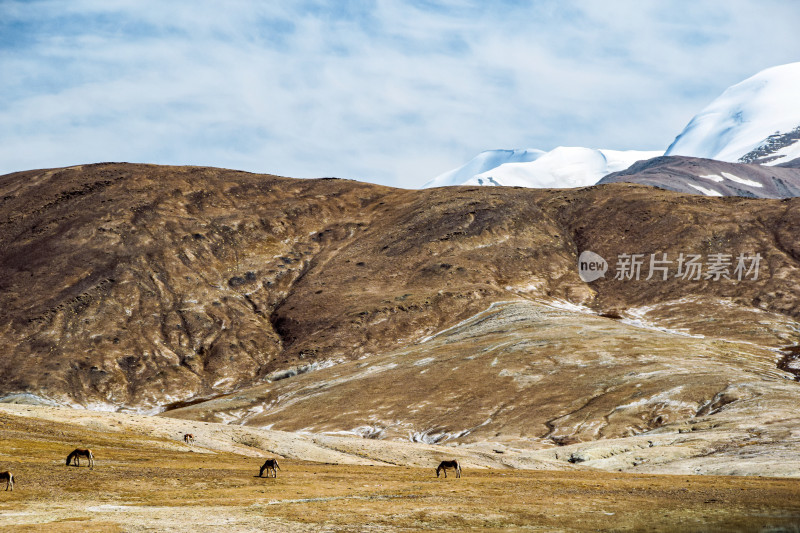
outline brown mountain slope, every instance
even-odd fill
[[[339,180],[298,180],[217,169],[118,164],[102,164],[75,168],[24,172],[0,177],[0,334],[6,349],[0,361],[0,395],[29,392],[61,402],[110,407],[151,408],[200,396],[211,396],[262,382],[269,374],[313,363],[377,355],[440,331],[509,298],[567,300],[623,315],[628,312],[701,333],[777,346],[796,342],[796,332],[782,323],[798,316],[800,202],[696,197],[625,184],[556,191],[509,188],[451,188],[409,191]],[[763,259],[757,280],[611,280],[619,253],[668,254],[759,253]],[[588,248],[610,261],[608,277],[588,284],[580,280],[576,267],[578,254]],[[749,325],[764,310],[785,318]]]
[[[165,416],[314,434],[355,435],[370,439],[414,441],[458,446],[457,450],[483,450],[521,468],[533,467],[543,460],[585,463],[594,467],[641,472],[693,473],[698,466],[704,473],[797,475],[800,462],[795,450],[800,443],[796,406],[800,400],[800,386],[775,367],[775,351],[746,342],[687,336],[675,331],[648,328],[592,314],[585,309],[552,306],[521,299],[499,303],[436,336],[370,359],[339,364],[168,412]],[[762,319],[786,330],[787,320],[765,314]]]
[[[437,330],[485,306],[482,300],[502,297],[504,284],[536,281],[530,259],[543,253],[556,260],[538,292],[552,291],[562,296],[572,287],[583,290],[571,266],[572,251],[555,226],[527,198],[476,190],[452,195],[446,191],[414,192],[338,180],[296,180],[213,169],[108,164],[58,170],[26,172],[0,177],[0,270],[2,337],[8,349],[1,361],[2,393],[29,391],[62,401],[148,407],[242,386],[275,370],[330,357],[355,358]]]

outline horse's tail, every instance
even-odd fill
[[[275,460],[275,464],[274,462],[276,468],[279,469],[280,469],[280,467],[277,461],[278,460]]]

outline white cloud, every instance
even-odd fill
[[[618,149],[664,149],[688,120],[726,87],[768,66],[797,60],[800,5],[791,1],[744,2],[688,1],[664,3],[629,1],[504,3],[411,1],[268,3],[236,2],[113,2],[78,0],[71,2],[1,2],[0,13],[0,172],[101,161],[212,165],[300,177],[339,176],[414,188],[487,148],[552,148],[561,144]]]

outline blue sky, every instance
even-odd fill
[[[800,1],[647,1],[642,0],[493,2],[451,0],[300,2],[91,0],[49,1],[0,0],[0,174],[21,170],[107,161],[208,165],[296,177],[333,176],[413,188],[489,149],[582,146],[593,148],[664,150],[692,117],[729,86],[769,66],[800,60]]]

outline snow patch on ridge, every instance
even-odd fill
[[[729,180],[745,185],[755,187],[763,187],[763,184],[755,181],[739,177],[730,173],[725,172],[721,172],[721,175]]]
[[[559,300],[541,301],[537,300],[536,302],[545,306],[561,310],[585,314],[590,314],[597,315],[598,313],[590,308],[583,305],[577,304],[564,300]]]
[[[706,188],[695,184],[688,183],[689,186],[701,192],[707,196],[711,196],[722,197],[723,195],[719,192],[715,190]]]
[[[647,313],[654,309],[655,306],[644,306],[637,308],[630,308],[625,311],[628,317],[624,317],[619,320],[620,322],[631,326],[659,331],[665,333],[694,338],[704,338],[704,335],[698,334],[692,334],[686,331],[667,328],[659,326],[649,321],[644,318]]]

